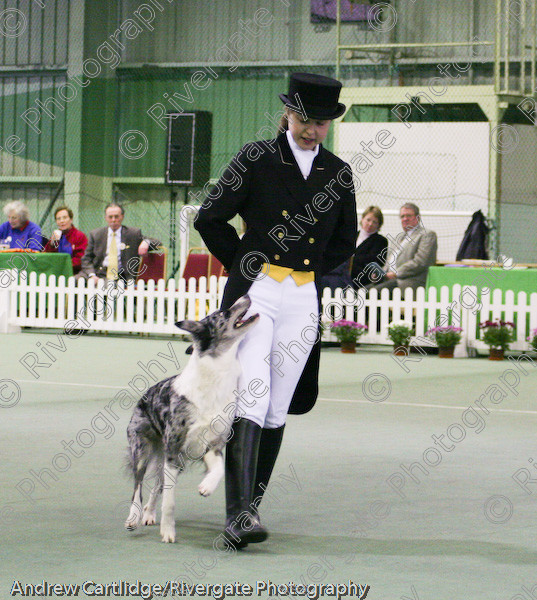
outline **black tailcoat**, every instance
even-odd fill
[[[347,259],[355,250],[357,231],[357,217],[352,172],[349,166],[321,145],[308,179],[304,180],[287,140],[286,134],[282,133],[277,139],[246,144],[234,158],[200,208],[195,224],[209,250],[222,262],[229,274],[221,308],[227,308],[248,290],[264,262],[303,271],[314,271],[318,294],[320,298],[320,277]],[[320,345],[318,341],[314,346],[295,392],[289,411],[293,414],[301,414],[311,410],[317,398]],[[246,223],[246,232],[241,240],[233,226],[228,223],[238,213]]]

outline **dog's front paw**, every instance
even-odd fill
[[[125,522],[124,526],[127,531],[133,531],[137,529],[138,525],[138,520],[130,521],[128,518]]]
[[[145,526],[151,526],[156,524],[156,509],[150,510],[147,504],[144,508],[142,518],[142,524]]]
[[[175,529],[173,528],[161,528],[162,543],[175,543]]]
[[[209,473],[201,482],[198,487],[198,491],[202,496],[207,497],[211,495],[215,490],[221,478],[213,476]]]
[[[212,489],[208,486],[202,481],[199,485],[198,488],[200,495],[207,497],[213,493],[214,489]]]
[[[139,525],[141,520],[141,516],[140,512],[139,505],[133,503],[128,517],[125,523],[125,527],[128,531],[132,531],[136,529]]]

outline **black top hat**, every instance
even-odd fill
[[[292,109],[300,113],[304,113],[306,118],[326,119],[331,120],[339,117],[344,113],[346,108],[344,104],[338,102],[342,83],[335,79],[320,75],[308,73],[292,73],[290,78],[288,95],[278,94],[281,100]]]

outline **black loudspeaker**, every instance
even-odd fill
[[[210,178],[211,145],[212,135],[212,113],[205,111],[193,111],[180,113],[167,113],[168,125],[165,180],[167,184],[178,184],[202,187]]]

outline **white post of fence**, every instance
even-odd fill
[[[461,307],[461,325],[466,335],[466,344],[469,356],[474,358],[477,354],[477,348],[480,343],[477,336],[477,328],[479,320],[482,320],[483,310],[483,303],[479,301],[477,294],[477,286],[463,286],[459,300]]]
[[[18,271],[10,269],[2,271],[2,276],[0,280],[0,333],[16,333],[20,332],[20,327],[14,325],[10,325],[9,319],[10,315],[11,302],[14,295],[11,288],[16,284],[18,277]]]
[[[532,331],[537,329],[537,293],[533,292],[530,296],[529,307],[530,305],[529,312],[530,316],[529,329],[530,336]]]
[[[8,277],[4,279],[6,279],[7,284],[5,287],[4,285],[0,286],[0,333],[9,333],[8,326],[8,322],[10,294],[10,289],[9,284],[10,278]]]
[[[455,346],[454,357],[459,358],[469,358],[468,343],[469,334],[468,327],[468,310],[463,308],[460,301],[462,296],[462,288],[460,284],[454,284],[451,290],[451,295],[452,317],[453,325],[461,328],[461,342]]]

